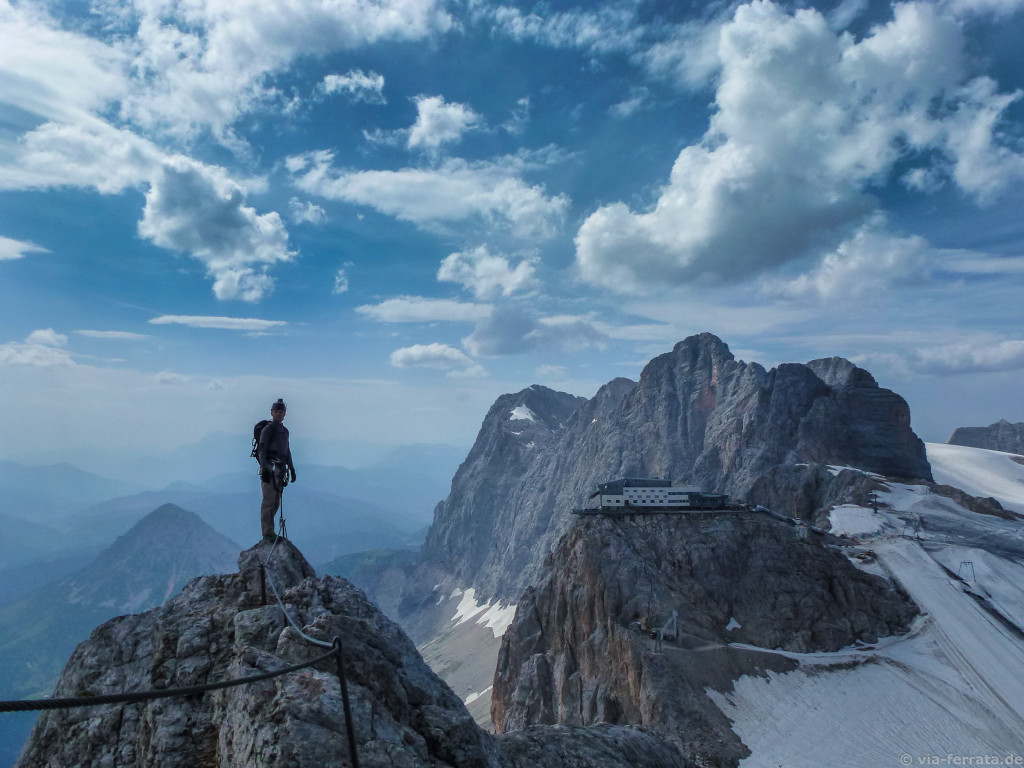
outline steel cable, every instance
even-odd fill
[[[162,698],[193,695],[220,689],[248,684],[272,678],[312,666],[338,654],[333,647],[331,651],[308,661],[273,671],[250,676],[201,685],[115,694],[82,696],[69,698],[30,700],[0,701],[0,712],[11,712],[53,710],[110,704],[139,702]]]

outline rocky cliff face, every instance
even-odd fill
[[[638,382],[614,379],[587,402],[537,387],[499,399],[486,418],[475,446],[455,477],[449,498],[438,506],[424,555],[454,573],[462,587],[472,583],[483,596],[515,600],[524,588],[539,579],[546,554],[571,523],[570,509],[583,506],[598,482],[617,477],[667,477],[783,510],[789,515],[809,517],[843,495],[862,491],[863,475],[841,477],[825,470],[828,465],[849,466],[889,476],[932,479],[923,442],[912,432],[908,405],[899,395],[879,387],[869,373],[838,357],[766,370],[758,364],[737,361],[722,341],[707,333],[684,340],[646,366]],[[510,419],[518,407],[543,393],[543,401],[529,407],[539,418],[531,422]]]
[[[473,447],[453,478],[450,496],[435,507],[434,520],[423,548],[424,558],[440,565],[459,579],[471,579],[491,556],[494,542],[493,513],[503,507],[507,499],[522,482],[524,474],[547,445],[555,441],[570,416],[586,399],[535,385],[520,392],[499,397],[487,413]]]
[[[986,427],[962,427],[955,430],[946,443],[951,444],[980,448],[1018,454],[1024,454],[1024,422],[1013,424],[1003,419]]]
[[[548,559],[548,576],[521,599],[513,626],[505,634],[495,676],[491,713],[498,732],[514,731],[533,724],[554,723],[579,726],[598,722],[639,724],[676,745],[685,756],[702,765],[733,765],[749,753],[705,693],[706,688],[728,692],[739,675],[791,670],[796,664],[770,648],[799,652],[836,650],[859,640],[872,643],[880,636],[905,633],[917,607],[887,582],[855,569],[844,556],[814,540],[798,538],[787,524],[747,511],[661,518],[579,520]],[[675,610],[679,627],[660,649],[636,624],[662,626]],[[758,648],[726,645],[737,642]]]
[[[686,765],[679,753],[662,740],[637,729],[542,729],[498,740],[479,730],[460,701],[427,667],[406,635],[349,583],[336,577],[316,578],[312,568],[290,543],[280,542],[268,567],[288,609],[307,634],[328,641],[337,636],[343,643],[360,765],[372,768],[379,766],[495,768],[531,765],[556,766],[550,748],[562,748],[566,765],[617,766],[627,760],[651,768],[674,768]],[[92,707],[42,714],[17,764],[18,768],[158,765],[165,768],[277,766],[325,768],[350,764],[338,681],[332,659],[325,664],[258,683],[203,694],[134,704]],[[277,604],[261,605],[258,564],[270,555],[271,545],[261,544],[240,554],[238,573],[197,578],[165,606],[137,615],[118,617],[101,626],[72,655],[53,694],[58,697],[187,686],[255,674],[311,659],[324,652],[290,628]]]

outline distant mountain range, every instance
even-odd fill
[[[242,542],[258,537],[259,484],[255,461],[248,457],[248,445],[236,437],[214,435],[161,461],[161,478],[177,478],[159,487],[145,487],[146,472],[131,466],[117,466],[118,476],[132,480],[115,480],[65,464],[31,466],[9,461],[0,463],[0,485],[8,495],[0,515],[9,551],[0,570],[0,593],[21,574],[7,570],[37,561],[56,562],[94,554],[160,504],[173,503],[194,510],[223,535]],[[451,478],[465,454],[452,446],[421,444],[394,449],[363,469],[298,463],[299,480],[284,493],[289,532],[315,560],[323,561],[348,553],[380,547],[402,548],[420,543],[435,504],[449,493]]]
[[[0,691],[8,698],[22,698],[49,694],[70,652],[98,625],[114,616],[141,611],[159,605],[182,589],[195,576],[235,571],[239,548],[192,512],[168,503],[152,511],[81,570],[28,593],[0,610]],[[0,765],[11,764],[31,725],[31,719],[0,720]]]
[[[36,523],[47,524],[63,516],[103,500],[134,493],[144,490],[146,486],[133,482],[112,479],[88,472],[66,463],[32,466],[10,461],[0,461],[0,485],[4,490],[4,514],[19,518],[32,518]]]

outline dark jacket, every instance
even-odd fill
[[[289,469],[294,470],[289,442],[289,431],[283,424],[271,422],[262,430],[259,440],[257,456],[261,470],[269,470],[274,462],[286,465]]]

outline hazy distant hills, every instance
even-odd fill
[[[236,436],[214,435],[159,460],[161,478],[177,478],[158,488],[142,486],[151,459],[140,459],[138,465],[109,463],[125,480],[107,478],[63,463],[29,467],[12,461],[0,462],[0,485],[7,495],[0,519],[7,541],[7,555],[0,570],[0,590],[7,590],[12,582],[26,583],[13,568],[36,561],[61,562],[93,554],[158,506],[169,502],[195,511],[223,535],[242,543],[258,538],[260,493],[255,461],[248,456],[249,445]],[[432,517],[433,506],[449,492],[451,478],[465,454],[460,449],[442,445],[412,445],[389,452],[370,465],[359,469],[298,462],[299,480],[285,492],[285,509],[291,537],[317,562],[353,552],[381,547],[399,548],[418,544]]]
[[[200,485],[219,475],[246,474],[255,471],[255,461],[249,457],[252,433],[247,429],[237,434],[219,432],[207,435],[192,444],[161,452],[159,445],[153,444],[154,455],[140,456],[91,455],[72,458],[70,463],[102,476],[129,478],[139,486],[135,490],[162,488],[178,480]],[[368,468],[379,469],[416,470],[425,477],[439,476],[448,483],[466,453],[466,448],[439,444],[418,444],[396,447],[307,439],[300,432],[292,431],[293,456],[300,473],[304,467],[316,465],[352,467],[357,472]],[[130,492],[120,491],[100,498],[108,498]],[[46,463],[42,461],[23,461],[27,463]]]
[[[124,480],[115,480],[82,470],[65,463],[37,466],[29,466],[11,461],[0,461],[0,486],[4,491],[4,513],[18,517],[34,516],[37,522],[44,522],[50,518],[78,510],[102,500],[138,492],[144,490],[145,486]]]
[[[400,547],[417,543],[412,536],[415,530],[411,525],[400,526],[393,521],[395,515],[387,509],[362,500],[338,496],[306,487],[297,482],[284,491],[284,511],[290,538],[316,561],[325,561],[344,554],[380,547]],[[71,534],[81,542],[92,542],[112,531],[125,530],[154,507],[164,503],[171,503],[196,511],[216,532],[247,545],[260,539],[259,510],[261,497],[255,473],[254,485],[248,492],[228,493],[213,493],[200,490],[178,490],[147,492],[94,505],[80,513]]]
[[[152,511],[81,570],[26,594],[0,610],[0,689],[6,699],[48,694],[70,652],[99,624],[117,615],[138,612],[161,604],[196,576],[235,571],[239,546],[215,531],[194,513],[169,504]],[[0,720],[0,764],[11,764],[31,725],[32,718],[19,717],[12,720]]]

